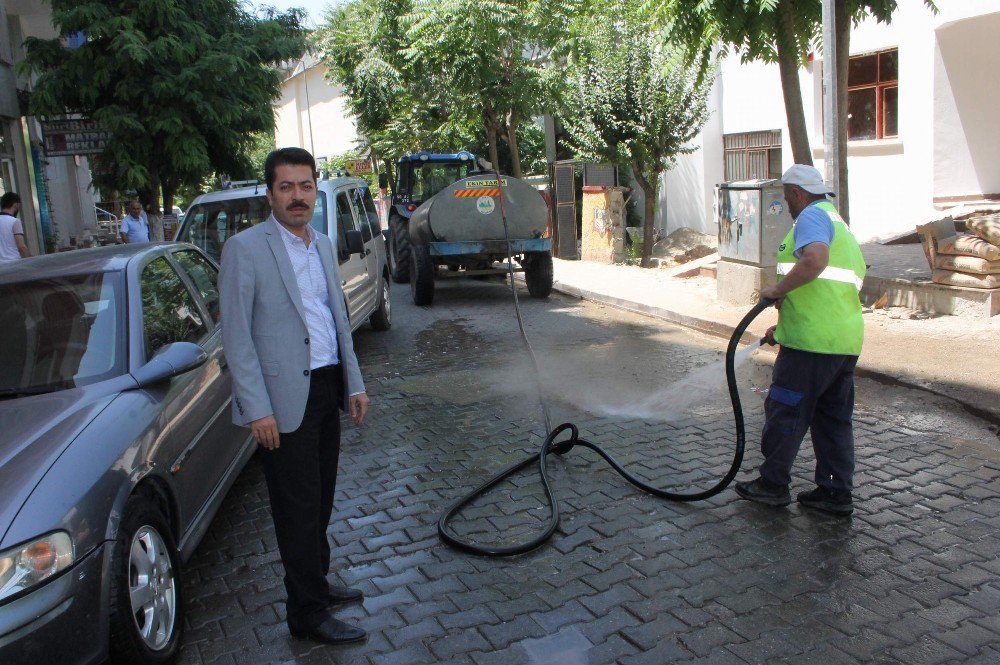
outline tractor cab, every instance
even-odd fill
[[[475,156],[466,150],[455,153],[447,154],[420,152],[403,156],[397,162],[397,179],[392,201],[394,212],[404,218],[409,218],[422,203],[450,185],[477,170]]]

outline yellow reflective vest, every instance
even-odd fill
[[[829,264],[817,278],[787,293],[781,307],[779,321],[774,337],[783,346],[806,351],[828,354],[860,355],[865,332],[859,295],[866,272],[864,257],[856,240],[833,205],[829,200],[811,204],[828,214],[834,228],[834,237],[829,249]],[[790,271],[797,261],[794,255],[794,225],[780,246],[777,257],[777,271],[779,280]]]

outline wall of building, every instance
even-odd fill
[[[995,83],[997,73],[993,71],[993,83],[986,81],[982,68],[968,66],[972,63],[980,63],[989,68],[1000,62],[1000,8],[996,13],[971,20],[963,20],[938,27],[934,57],[934,158],[937,167],[934,174],[934,196],[940,200],[958,200],[985,195],[1000,195],[1000,86]]]
[[[16,104],[18,89],[31,90],[31,80],[16,72],[16,63],[24,58],[23,41],[28,36],[50,39],[58,35],[51,21],[49,4],[26,0],[0,0],[0,97],[5,101],[0,106],[0,121],[6,123],[13,141],[16,190],[22,198],[21,220],[26,230],[26,239],[33,254],[44,249],[44,229],[52,229],[56,247],[68,247],[72,237],[79,238],[86,230],[96,230],[96,218],[94,208],[94,194],[90,187],[89,163],[85,157],[46,157],[41,151],[41,128],[33,117],[22,118]],[[35,170],[36,164],[42,170],[41,187]]]
[[[936,16],[921,3],[902,3],[889,26],[868,20],[857,27],[851,35],[851,55],[892,48],[899,50],[899,137],[881,140],[849,142],[848,153],[850,212],[853,231],[862,240],[882,238],[913,230],[914,226],[940,216],[941,198],[962,196],[973,198],[1000,192],[1000,92],[999,86],[983,84],[995,78],[991,71],[1000,52],[1000,5],[991,1],[944,4]],[[715,229],[713,221],[701,222],[694,210],[706,209],[711,220],[711,170],[722,180],[721,135],[781,128],[783,170],[793,162],[777,65],[742,63],[733,55],[722,61],[716,83],[722,92],[712,97],[719,120],[706,126],[703,134],[719,139],[717,143],[700,137],[699,144],[716,148],[718,157],[708,156],[706,149],[685,158],[666,176],[665,231],[682,227]],[[822,52],[800,74],[806,121],[816,167],[823,171],[822,84]],[[706,186],[700,191],[696,183],[703,172]]]
[[[329,157],[357,149],[357,130],[354,122],[347,112],[341,89],[325,80],[326,66],[307,59],[305,68],[300,64],[283,84],[281,98],[276,107],[276,143],[279,147],[290,146],[302,147],[310,151],[318,158]]]

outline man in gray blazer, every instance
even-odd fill
[[[363,424],[369,405],[353,344],[332,239],[309,227],[317,194],[315,161],[310,153],[298,147],[273,150],[265,160],[266,194],[273,213],[267,220],[234,236],[225,243],[221,259],[220,286],[224,353],[232,374],[234,423],[250,427],[260,447],[280,555],[285,571],[287,622],[293,636],[334,644],[365,639],[365,631],[332,617],[332,605],[362,599],[360,590],[330,585],[326,578],[330,565],[330,547],[326,532],[332,509],[340,444],[340,408],[347,410],[356,426]]]

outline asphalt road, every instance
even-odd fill
[[[521,557],[495,561],[452,551],[436,539],[437,516],[453,500],[497,470],[536,449],[544,435],[535,376],[519,335],[508,288],[498,281],[440,281],[433,307],[415,308],[406,285],[393,286],[394,328],[382,334],[363,327],[354,342],[374,405],[363,429],[345,428],[336,503],[329,530],[336,560],[330,577],[364,589],[366,602],[337,611],[370,631],[367,643],[331,648],[291,638],[285,629],[282,577],[261,471],[255,460],[246,468],[185,573],[186,630],[182,663],[667,663],[850,663],[869,660],[887,663],[1000,662],[1000,458],[995,431],[943,399],[861,380],[858,384],[856,510],[849,520],[823,516],[797,507],[770,509],[742,501],[730,489],[703,503],[670,503],[641,494],[613,473],[593,452],[577,449],[551,463],[551,474],[564,514],[551,544]],[[560,296],[534,301],[521,289],[525,325],[539,361],[553,424],[572,420],[584,437],[603,446],[635,474],[658,486],[684,490],[705,487],[728,469],[734,443],[732,416],[720,384],[723,341],[646,318]],[[485,542],[508,543],[535,533],[547,515],[536,473],[526,473],[470,507],[454,525],[457,531]],[[743,478],[760,462],[758,444],[770,354],[758,353],[739,369],[749,434]],[[808,438],[795,468],[792,494],[811,488],[813,459]]]

